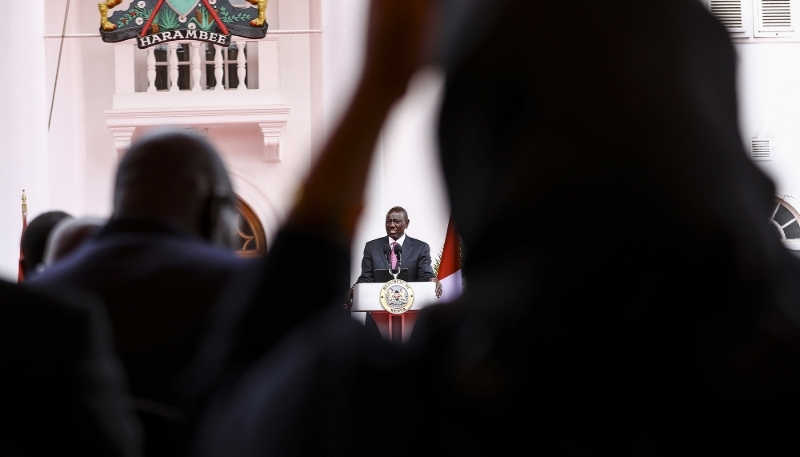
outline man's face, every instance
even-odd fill
[[[404,218],[402,212],[392,212],[387,214],[385,224],[387,236],[395,240],[399,239],[404,233],[408,226],[409,220]]]

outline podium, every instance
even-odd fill
[[[381,290],[385,283],[359,283],[354,285],[352,313],[363,313],[370,312],[382,336],[392,342],[401,343],[405,342],[410,335],[417,317],[418,312],[426,307],[438,302],[435,290],[435,282],[408,282],[414,293],[414,298],[411,308],[401,314],[395,314],[385,311],[380,302]]]

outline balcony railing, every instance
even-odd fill
[[[196,41],[175,41],[144,49],[137,49],[134,39],[115,44],[115,82],[114,109],[133,109],[163,107],[176,107],[272,105],[281,103],[280,64],[279,39],[276,35],[257,40],[234,36],[230,46],[221,46],[216,44]]]
[[[252,126],[260,129],[264,139],[263,160],[270,162],[280,161],[280,136],[288,122],[289,107],[282,104],[280,73],[279,39],[273,35],[259,40],[235,37],[229,47],[195,41],[175,41],[141,50],[136,47],[134,39],[115,44],[115,93],[113,99],[113,109],[105,111],[106,122],[114,138],[116,152],[120,157],[127,148],[136,129],[165,125],[180,125],[197,127]]]
[[[250,76],[250,70],[257,66],[258,41],[234,40],[229,48],[196,41],[177,41],[137,51],[137,81],[136,92],[179,91],[189,90],[193,91],[234,89],[239,90],[258,89],[258,75]],[[142,71],[141,54],[145,54],[145,71]]]

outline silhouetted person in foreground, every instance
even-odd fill
[[[59,222],[53,229],[48,238],[47,246],[45,250],[43,262],[45,268],[75,251],[80,245],[88,239],[108,221],[101,218],[84,216],[86,217],[73,218]]]
[[[100,295],[105,301],[113,327],[115,346],[127,370],[136,407],[143,420],[147,455],[182,455],[183,434],[190,421],[191,407],[184,398],[182,388],[184,370],[194,356],[210,307],[229,278],[243,262],[233,252],[237,206],[229,178],[219,157],[210,144],[199,136],[184,131],[164,131],[145,136],[131,147],[119,165],[115,186],[113,215],[107,224],[73,253],[47,269],[31,285],[68,284]]]
[[[124,369],[113,350],[108,319],[100,303],[73,291],[33,291],[29,288],[0,281],[0,406],[0,455],[12,457],[46,457],[58,455],[72,455],[104,457],[142,457],[141,429],[128,392]]]
[[[74,217],[63,211],[48,211],[37,216],[33,219],[28,224],[21,238],[21,244],[22,258],[20,264],[25,278],[30,279],[40,270],[44,268],[44,259],[48,238],[55,226],[60,222]]]
[[[390,101],[401,95],[409,72],[399,71],[418,41],[419,14],[427,2],[375,0],[364,77],[351,106],[306,183],[301,200],[261,271],[257,289],[241,297],[247,306],[218,352],[200,362],[216,374],[207,385],[215,387],[197,438],[196,455],[412,455],[514,455],[521,449],[541,455],[676,455],[690,450],[718,454],[770,454],[792,445],[800,420],[792,413],[800,407],[800,292],[798,263],[775,238],[767,224],[774,186],[745,155],[737,125],[734,52],[727,31],[695,0],[545,2],[514,0],[451,1],[442,14],[441,60],[447,78],[439,125],[440,152],[454,219],[463,238],[469,286],[457,301],[424,309],[408,344],[395,348],[365,340],[363,328],[344,319],[335,300],[341,289],[330,295],[269,294],[279,264],[291,255],[292,237],[313,237],[315,249],[344,264],[370,153]],[[326,281],[340,288],[338,271],[330,268]],[[276,313],[293,313],[294,328],[285,319],[269,320]]]

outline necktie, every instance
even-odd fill
[[[395,247],[397,244],[396,242],[392,242],[391,245],[390,257],[391,263],[391,269],[396,269],[397,265],[397,257],[395,251]]]

